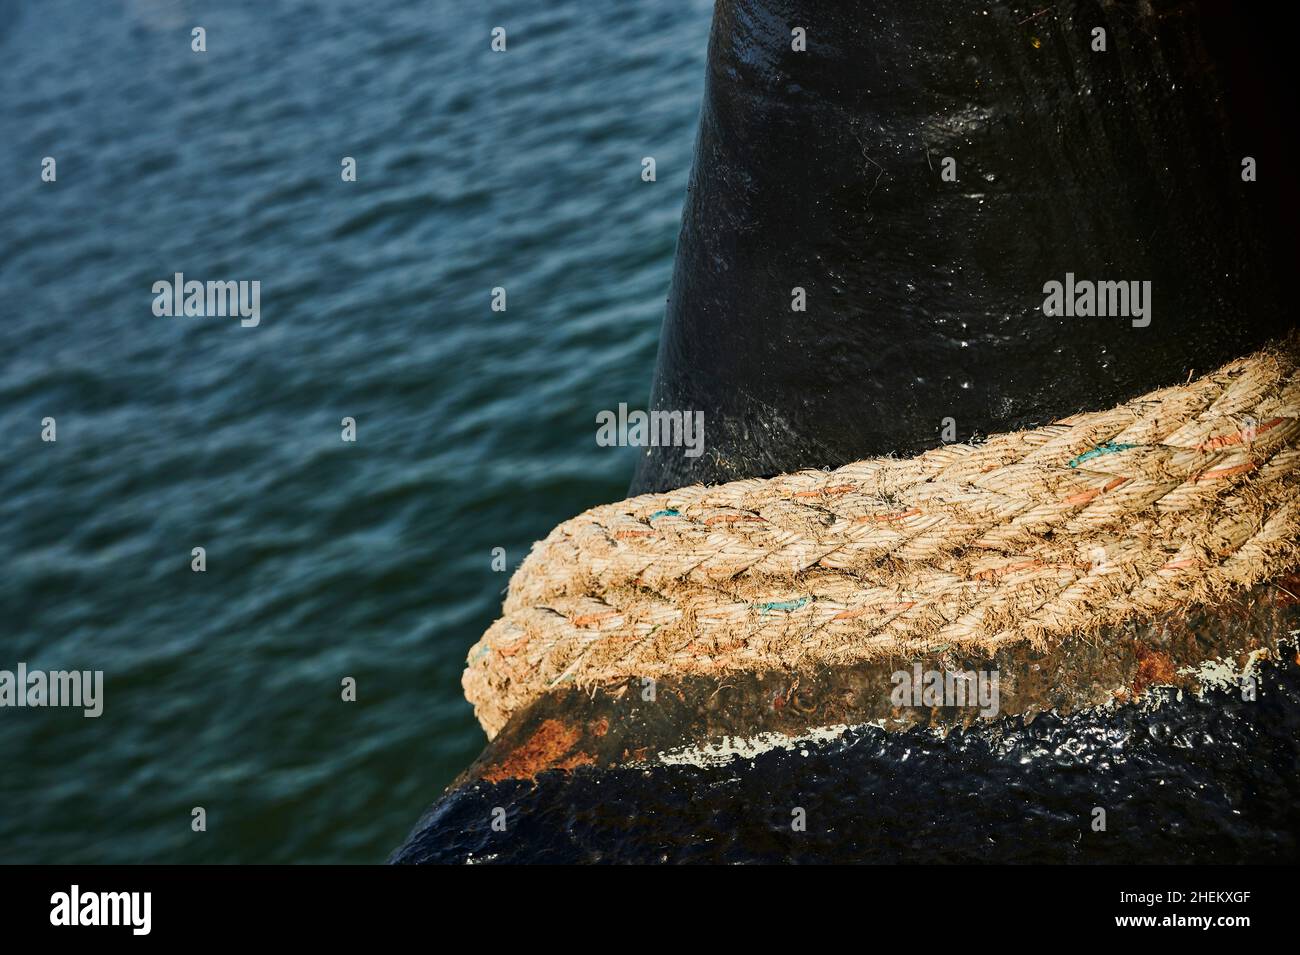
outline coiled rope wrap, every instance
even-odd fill
[[[1300,381],[1296,376],[1298,341],[1292,338],[1181,386],[1158,390],[1108,411],[1075,415],[1036,430],[997,435],[978,445],[947,445],[910,459],[874,458],[839,468],[646,495],[592,509],[562,524],[534,547],[511,581],[503,615],[470,651],[462,686],[490,738],[518,709],[568,680],[586,688],[641,677],[849,664],[884,655],[907,655],[947,646],[985,654],[1016,642],[1043,648],[1054,640],[1191,603],[1207,603],[1292,570],[1300,560]]]

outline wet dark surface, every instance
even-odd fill
[[[795,0],[718,0],[713,27],[706,95],[654,383],[654,408],[705,412],[706,454],[694,459],[671,447],[641,456],[633,492],[759,476],[935,447],[948,417],[959,440],[1108,406],[1235,359],[1289,328],[1281,287],[1293,268],[1295,192],[1286,170],[1292,141],[1289,37],[1267,18],[1207,2],[1013,4],[895,0],[869,4]],[[648,711],[559,696],[515,717],[471,771],[429,811],[393,862],[889,862],[1192,863],[1295,862],[1300,851],[1300,672],[1291,655],[1265,671],[1259,700],[1149,688],[1149,677],[1209,658],[1202,621],[1172,634],[1152,626],[1121,651],[1026,663],[1018,689],[1029,713],[1060,696],[1122,687],[1173,699],[1063,715],[1009,716],[940,738],[921,725],[899,733],[864,727],[835,740],[706,767],[655,763],[656,743],[728,723],[741,736],[799,721],[819,726],[874,704],[847,682],[741,684],[738,699],[703,697],[703,687],[681,686],[681,708]],[[1152,282],[1151,324],[1136,328],[1129,317],[1049,318],[1042,313],[1043,285],[1070,272],[1082,279]],[[1258,606],[1226,619],[1225,635],[1249,636]],[[808,53],[790,52],[790,27],[807,28]],[[1261,181],[1242,183],[1241,158],[1258,159]],[[1107,30],[1108,53],[1089,50],[1092,28]],[[791,311],[792,287],[806,289],[807,312]],[[940,180],[946,156],[957,159],[958,182]],[[796,808],[806,811],[806,832],[791,831]],[[1093,831],[1094,808],[1106,810],[1106,831]]]
[[[687,459],[680,448],[653,449],[641,457],[634,493],[839,464],[874,454],[910,454],[939,444],[945,417],[953,419],[955,439],[1038,424],[1081,410],[1100,409],[1236,358],[1287,328],[1279,286],[1294,259],[1294,190],[1287,167],[1295,85],[1282,76],[1290,42],[1263,13],[1204,2],[1018,4],[897,0],[867,4],[796,0],[720,0],[713,24],[706,95],[653,389],[654,408],[705,412],[706,453]],[[1143,328],[1124,317],[1046,317],[1042,285],[1069,272],[1081,279],[1152,281],[1152,320]],[[1243,183],[1240,160],[1248,154],[1259,162],[1260,181]],[[808,52],[791,52],[791,27],[807,29]],[[1090,50],[1093,27],[1107,30],[1107,53]],[[956,159],[957,182],[940,180],[943,157]],[[795,286],[806,289],[807,312],[790,309]]]
[[[1243,701],[1238,691],[1216,691],[1153,709],[1129,705],[1084,717],[1006,718],[995,729],[959,730],[942,740],[921,727],[899,735],[865,727],[832,742],[770,752],[717,767],[667,766],[543,773],[534,781],[480,782],[449,794],[423,819],[392,861],[402,863],[518,862],[853,862],[1224,863],[1297,861],[1300,836],[1300,667],[1292,661],[1262,671],[1257,701]],[[806,811],[806,832],[791,831],[795,808]],[[1105,809],[1106,831],[1093,830],[1095,807]],[[496,808],[504,810],[505,832],[491,828]]]

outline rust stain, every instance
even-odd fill
[[[1116,477],[1102,487],[1084,491],[1065,498],[1063,502],[1068,505],[1085,504],[1090,502],[1100,495],[1115,489],[1128,482],[1130,478]]]
[[[1254,437],[1284,423],[1286,419],[1275,417],[1259,425],[1252,430],[1248,428],[1233,434],[1210,439],[1198,445],[1196,449],[1202,451],[1210,451],[1234,445],[1252,443]]]
[[[1148,687],[1154,685],[1174,685],[1176,676],[1176,671],[1170,656],[1160,651],[1139,643],[1137,648],[1138,670],[1132,686],[1134,696],[1139,695]]]
[[[1214,480],[1251,472],[1258,466],[1253,461],[1231,466],[1227,466],[1206,471],[1195,479],[1196,483]]]
[[[780,712],[788,703],[794,703],[797,699],[797,691],[800,685],[800,681],[797,677],[787,691],[778,691],[772,701],[771,708],[775,711]],[[798,711],[797,705],[795,708]]]
[[[1273,584],[1276,591],[1275,602],[1276,606],[1289,606],[1300,603],[1300,574],[1293,574],[1276,579]]]
[[[504,657],[512,657],[526,648],[530,638],[525,635],[507,646],[497,648],[497,652]]]
[[[816,704],[805,700],[798,692],[797,685],[791,689],[788,699],[789,706],[794,712],[804,716],[809,716],[816,712],[817,708]]]
[[[549,770],[569,771],[579,766],[595,764],[595,759],[589,754],[574,750],[582,736],[579,730],[556,719],[546,719],[528,740],[508,753],[504,759],[486,768],[481,775],[482,780],[493,783],[509,779],[534,779],[539,773]]]
[[[899,665],[896,660],[882,659],[809,673],[798,667],[779,673],[746,674],[718,673],[729,692],[714,705],[717,686],[709,672],[683,682],[667,678],[658,687],[660,705],[668,706],[662,719],[644,720],[640,708],[623,705],[638,698],[638,683],[633,679],[594,697],[578,689],[557,690],[534,716],[523,715],[501,733],[462,781],[480,778],[491,784],[514,778],[531,780],[544,771],[643,763],[661,749],[705,739],[881,720],[890,731],[910,726],[921,718],[910,708],[890,705],[890,675]],[[1239,661],[1254,647],[1287,644],[1279,659],[1289,661],[1295,652],[1287,631],[1300,625],[1300,573],[1293,572],[1216,605],[1159,614],[1132,630],[1105,629],[1099,638],[1077,638],[1031,653],[1014,648],[999,649],[995,665],[1002,674],[1003,713],[1026,716],[1054,709],[1067,713],[1113,696],[1117,703],[1132,704],[1156,686],[1190,687],[1196,684],[1178,668],[1230,654]],[[927,604],[892,593],[869,607],[846,608],[839,617],[848,620]],[[916,658],[937,669],[952,666],[928,651]],[[509,647],[521,661],[526,639]],[[996,563],[1024,561],[1025,555],[1005,556]]]

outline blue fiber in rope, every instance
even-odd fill
[[[1076,468],[1079,464],[1097,457],[1130,449],[1137,446],[1132,444],[1118,444],[1114,442],[1107,442],[1089,451],[1085,452],[1069,462],[1069,468]]]

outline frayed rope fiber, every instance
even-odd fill
[[[1016,643],[1043,649],[1060,639],[1191,603],[1208,604],[1294,569],[1300,561],[1300,380],[1296,373],[1300,342],[1295,336],[1184,385],[1152,392],[1111,410],[1075,415],[1035,430],[997,435],[978,445],[946,445],[911,459],[873,458],[838,468],[652,494],[597,507],[560,525],[533,549],[511,581],[502,616],[470,651],[462,686],[490,738],[517,711],[548,690],[569,683],[589,688],[637,678],[838,665],[945,648],[987,654]]]

